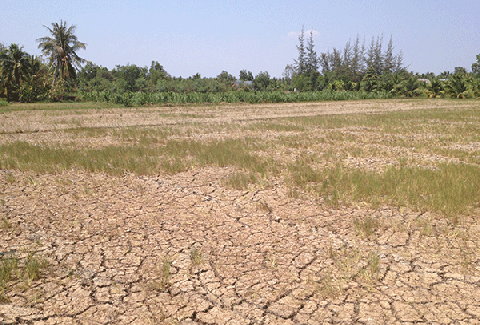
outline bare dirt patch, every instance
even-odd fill
[[[438,146],[425,146],[426,140],[404,141],[405,133],[417,134],[418,130],[405,131],[396,124],[355,127],[335,124],[351,115],[448,108],[453,110],[471,107],[473,102],[451,101],[379,101],[337,103],[201,107],[88,110],[78,114],[67,111],[28,111],[5,113],[0,119],[0,144],[22,141],[38,146],[69,146],[74,148],[134,145],[163,146],[169,140],[210,142],[214,139],[252,138],[251,154],[264,159],[274,156],[274,167],[245,186],[229,186],[227,181],[234,173],[249,173],[237,165],[199,164],[194,161],[184,172],[141,174],[127,170],[121,175],[86,171],[77,166],[51,173],[39,173],[25,167],[0,170],[0,250],[2,261],[10,256],[18,259],[18,268],[0,290],[0,323],[65,324],[203,324],[444,323],[480,323],[479,207],[472,207],[454,220],[434,211],[383,201],[379,204],[345,196],[334,202],[328,195],[319,195],[313,187],[325,180],[307,179],[307,185],[292,186],[288,170],[299,163],[319,171],[335,163],[350,168],[383,173],[388,166],[418,166],[425,168],[448,162],[477,166],[478,139],[465,133],[461,139],[444,143],[450,134],[435,132]],[[47,260],[37,279],[30,279],[23,274],[29,256]],[[320,115],[345,114],[323,126],[313,120]],[[140,139],[128,129],[140,126],[143,135]],[[161,132],[163,138],[151,141],[152,131]],[[441,152],[446,145],[458,151]],[[428,121],[418,128],[430,127]],[[466,148],[466,155],[456,152]]]
[[[249,122],[253,120],[288,117],[311,116],[322,114],[343,114],[384,112],[389,111],[426,109],[447,106],[451,108],[469,106],[471,103],[428,101],[382,100],[366,101],[310,103],[267,104],[247,104],[237,105],[233,104],[215,105],[175,107],[158,107],[124,108],[89,110],[84,109],[80,110],[71,109],[67,111],[57,110],[37,110],[19,111],[0,114],[1,133],[21,133],[49,131],[83,127],[113,127],[174,125],[192,122],[201,123],[239,123],[244,121]]]

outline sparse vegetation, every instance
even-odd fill
[[[343,292],[342,285],[343,284],[339,281],[335,279],[330,275],[326,275],[318,282],[316,284],[316,293],[324,300],[326,300],[330,298],[335,298],[342,294]]]
[[[6,229],[10,229],[12,226],[9,221],[6,217],[3,217],[2,219],[0,228]]]
[[[367,263],[368,263],[364,274],[368,279],[374,280],[377,278],[380,271],[380,257],[378,253],[370,252],[368,256]]]
[[[19,259],[13,252],[5,254],[0,257],[0,302],[8,302],[9,300],[6,294],[11,290],[9,282],[16,280],[23,280],[26,285],[29,286],[31,282],[39,280],[48,266],[48,262],[43,258],[30,253],[26,259]]]
[[[165,259],[162,264],[161,275],[161,282],[167,285],[169,280],[171,276],[170,269],[171,269],[172,261],[169,259],[171,258],[165,258]]]
[[[357,232],[358,233],[368,238],[375,234],[375,230],[377,229],[379,225],[379,221],[373,217],[368,216],[370,217],[367,217],[363,220],[355,219],[354,221],[354,225]]]
[[[6,284],[17,274],[15,274],[18,268],[18,260],[14,255],[10,256],[12,254],[9,254],[2,256],[0,260],[0,286],[5,288]]]
[[[192,262],[193,265],[197,266],[203,263],[203,254],[199,249],[195,248],[193,248],[190,253],[190,258]]]
[[[29,254],[24,264],[25,277],[27,281],[35,281],[39,279],[43,270],[48,266],[48,262],[45,259],[37,257],[32,254]]]
[[[269,214],[272,213],[273,209],[268,205],[268,203],[262,200],[257,203],[258,205],[259,210],[263,211]]]
[[[171,273],[172,262],[170,258],[169,257],[165,257],[162,261],[160,268],[159,276],[157,279],[153,280],[148,283],[148,287],[149,289],[161,292],[167,290],[170,285]]]
[[[6,172],[5,179],[8,183],[14,183],[15,181],[16,180],[14,175],[10,172],[8,172],[7,174]]]
[[[244,190],[247,189],[249,184],[254,184],[257,182],[257,178],[254,173],[240,172],[234,172],[226,177],[223,182],[224,182],[224,184],[234,189],[240,190]]]

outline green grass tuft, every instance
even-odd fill
[[[13,279],[18,268],[18,259],[14,256],[7,255],[0,258],[0,288],[5,288],[8,282]]]
[[[197,248],[193,248],[190,253],[190,258],[191,260],[193,265],[197,266],[203,263],[203,256],[202,252],[198,249]]]
[[[379,221],[374,218],[370,217],[366,217],[364,220],[356,219],[354,221],[354,226],[358,234],[360,234],[368,238],[375,234],[376,229],[379,227]]]
[[[243,190],[248,189],[248,185],[250,184],[254,184],[257,182],[257,178],[254,173],[242,172],[234,172],[226,177],[223,181],[223,184],[237,190]]]

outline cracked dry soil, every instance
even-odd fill
[[[20,280],[12,282],[7,301],[0,304],[0,324],[322,324],[326,323],[395,324],[480,324],[480,273],[478,265],[479,225],[473,218],[454,228],[449,228],[445,220],[432,214],[387,207],[373,209],[366,206],[328,207],[307,198],[291,198],[281,179],[271,179],[269,186],[237,190],[227,188],[221,180],[233,171],[231,167],[206,167],[173,175],[137,176],[130,174],[117,176],[73,170],[53,175],[14,170],[0,171],[1,215],[8,217],[9,227],[0,228],[0,250],[25,257],[30,251],[44,256],[50,264],[41,279],[28,284]],[[358,236],[353,220],[362,220],[368,217],[376,218],[383,225],[375,237]],[[426,219],[433,230],[427,231],[419,225]]]

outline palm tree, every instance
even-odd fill
[[[22,50],[23,48],[16,44],[12,44],[0,53],[0,60],[2,76],[4,80],[7,91],[7,101],[20,101],[20,84],[22,80],[26,81],[31,74],[31,56]]]
[[[45,26],[51,34],[52,37],[48,36],[36,40],[39,42],[39,48],[42,49],[44,55],[48,57],[51,65],[54,67],[55,71],[53,83],[55,83],[56,78],[63,80],[72,79],[76,79],[76,67],[80,67],[85,60],[79,57],[76,52],[81,49],[86,49],[86,44],[78,41],[77,37],[74,33],[77,26],[73,25],[67,28],[67,23],[61,20],[60,23],[52,23],[52,28]]]

